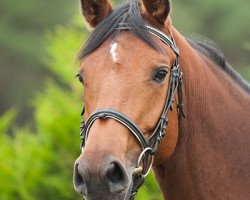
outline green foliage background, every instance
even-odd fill
[[[78,67],[75,62],[76,54],[88,33],[84,27],[79,13],[75,14],[71,9],[71,13],[64,13],[70,16],[66,25],[51,25],[51,31],[43,31],[43,38],[45,33],[47,38],[42,51],[32,48],[18,37],[20,30],[7,32],[13,28],[7,16],[3,27],[8,36],[19,41],[15,46],[13,42],[13,49],[19,49],[23,54],[16,52],[20,57],[27,56],[26,64],[35,62],[38,57],[43,69],[48,72],[44,85],[43,90],[37,91],[29,103],[34,110],[34,128],[28,123],[22,126],[16,125],[15,119],[19,112],[14,108],[9,109],[0,119],[0,200],[13,200],[17,199],[24,200],[76,200],[82,198],[73,191],[72,176],[73,164],[79,153],[79,133],[80,112],[82,104],[81,94],[83,89],[74,77]],[[174,2],[173,21],[177,28],[185,33],[199,33],[213,39],[222,46],[223,50],[232,63],[241,65],[239,69],[246,78],[250,79],[250,39],[250,28],[246,24],[250,21],[249,4],[247,0],[243,0],[239,3],[232,1],[217,1],[179,0]],[[22,15],[21,9],[27,10],[33,19],[23,17],[21,21],[29,27],[40,23],[46,26],[48,20],[54,16],[52,11],[42,17],[35,12],[34,7],[38,10],[43,3],[34,2],[28,7],[19,5],[16,12]],[[137,200],[158,200],[163,199],[151,174],[137,196]],[[4,44],[6,34],[0,33],[0,45]],[[0,7],[11,8],[11,4],[1,2]],[[40,46],[45,40],[37,41],[36,45]],[[34,78],[28,84],[33,84]],[[71,3],[77,4],[78,0]],[[8,66],[7,61],[3,66]],[[35,17],[39,19],[36,23]],[[68,4],[61,4],[67,7]],[[28,38],[30,34],[27,30]],[[59,19],[63,18],[60,14]]]
[[[58,24],[69,24],[73,16],[77,13],[79,4],[78,0],[69,1],[67,0],[41,0],[24,0],[20,1],[12,0],[1,0],[0,3],[0,114],[7,110],[12,106],[14,106],[20,110],[17,116],[18,122],[20,125],[26,123],[32,119],[32,113],[27,100],[31,99],[36,91],[42,89],[45,77],[52,73],[47,69],[42,59],[46,53],[47,40],[46,35],[47,30],[53,29]]]

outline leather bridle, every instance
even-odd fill
[[[117,110],[110,108],[101,109],[97,110],[91,114],[86,122],[82,119],[80,127],[81,147],[82,151],[85,146],[86,141],[88,137],[89,132],[93,124],[97,120],[104,120],[110,118],[120,123],[126,127],[135,137],[141,145],[142,151],[138,159],[137,165],[134,171],[133,176],[133,186],[131,195],[130,200],[134,199],[135,196],[139,189],[142,185],[152,166],[154,156],[162,139],[165,135],[168,122],[167,114],[172,108],[174,101],[174,97],[178,89],[178,102],[179,116],[185,117],[183,110],[184,106],[182,102],[182,72],[180,71],[179,60],[179,51],[174,41],[173,37],[169,37],[163,32],[148,25],[145,26],[145,27],[149,33],[159,38],[162,42],[170,47],[174,52],[176,57],[171,68],[169,84],[166,98],[164,107],[158,123],[155,129],[152,134],[149,138],[145,138],[144,134],[136,124],[127,116]],[[127,24],[121,23],[117,29],[122,30],[128,30],[133,29]],[[85,111],[83,107],[83,110],[80,116],[83,116]]]

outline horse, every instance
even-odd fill
[[[77,75],[84,86],[84,108],[82,112],[81,133],[81,146],[82,152],[75,162],[73,180],[75,190],[88,200],[124,200],[133,199],[151,168],[165,200],[222,200],[229,199],[248,200],[250,195],[250,86],[228,63],[221,52],[208,41],[189,39],[183,36],[172,24],[170,15],[171,5],[169,0],[130,0],[122,3],[115,8],[106,0],[81,0],[82,13],[92,31],[78,56],[80,67]]]

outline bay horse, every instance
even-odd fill
[[[208,42],[187,39],[183,36],[173,27],[170,15],[171,6],[169,0],[131,0],[124,2],[113,9],[108,0],[81,0],[82,12],[87,22],[93,29],[83,48],[79,53],[80,69],[77,75],[84,86],[84,108],[82,112],[83,119],[81,125],[82,153],[75,163],[73,176],[75,190],[83,195],[87,200],[121,200],[134,199],[135,195],[151,167],[165,200],[248,200],[250,195],[250,86],[226,61],[222,53]]]

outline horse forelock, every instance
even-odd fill
[[[146,24],[141,15],[140,8],[140,1],[136,0],[129,0],[117,6],[117,8],[103,21],[91,32],[88,38],[78,55],[78,60],[81,60],[94,51],[104,43],[108,38],[112,37],[114,38],[119,36],[122,31],[128,31],[133,33],[140,39],[146,42],[151,48],[160,49],[157,45],[151,38],[145,26]],[[129,25],[131,29],[126,30],[122,30],[118,29],[120,23],[125,23]]]

